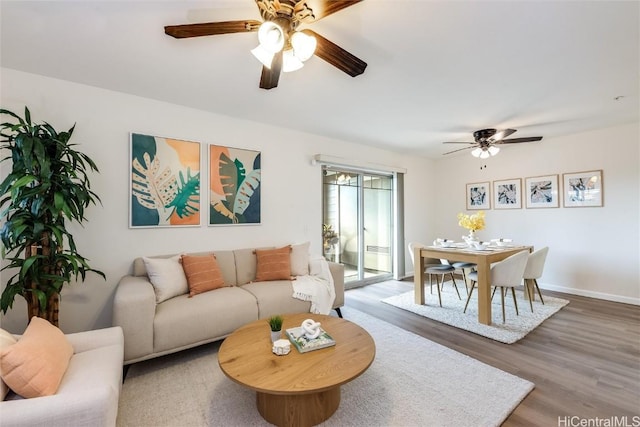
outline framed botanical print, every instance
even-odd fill
[[[494,209],[518,209],[522,208],[521,181],[520,177],[516,179],[493,181]]]
[[[599,207],[603,206],[603,174],[601,169],[591,171],[568,173],[563,174],[563,198],[565,207]]]
[[[238,225],[261,224],[261,152],[224,146],[209,145],[209,225]]]
[[[560,194],[558,191],[558,174],[551,175],[532,177],[525,178],[525,186],[524,195],[526,208],[558,208]]]
[[[474,183],[466,184],[466,210],[486,210],[491,208],[490,199],[490,182],[481,182],[479,183]]]
[[[200,143],[162,137],[132,133],[130,139],[130,198],[129,227],[134,228],[200,226]]]

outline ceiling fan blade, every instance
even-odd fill
[[[537,137],[531,137],[515,138],[504,140],[502,140],[494,142],[494,144],[507,144],[516,143],[533,142],[542,140],[544,138],[541,136]]]
[[[446,155],[461,151],[469,149],[474,148],[477,146],[473,145],[471,146],[470,146],[454,150],[444,153],[442,154],[445,155]]]
[[[260,83],[259,87],[268,90],[277,87],[281,71],[283,60],[283,56],[282,51],[274,56],[272,63],[271,68],[264,66],[263,65]]]
[[[456,142],[451,141],[442,142],[445,144],[475,144],[475,142],[470,142],[454,141]]]
[[[491,141],[497,141],[502,140],[507,137],[516,132],[518,130],[512,129],[507,129],[496,132],[493,136],[488,139]]]
[[[317,44],[315,54],[317,56],[339,69],[353,77],[355,77],[363,73],[367,67],[366,63],[340,47],[322,36],[311,30],[306,29],[301,31],[316,38]]]
[[[242,21],[230,21],[192,24],[165,26],[165,33],[175,38],[187,38],[204,36],[257,31],[262,22],[254,20],[244,20]]]
[[[294,9],[296,13],[302,13],[306,17],[302,20],[307,23],[316,21],[362,1],[363,0],[305,0],[307,1],[297,3]],[[310,15],[306,15],[305,12],[310,10],[313,13]]]

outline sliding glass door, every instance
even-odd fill
[[[345,286],[349,288],[392,278],[393,266],[393,175],[375,174],[355,170],[339,169],[324,166],[323,171],[323,222],[324,254],[327,259],[345,264]]]

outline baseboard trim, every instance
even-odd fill
[[[538,282],[540,289],[559,292],[568,294],[581,296],[616,302],[640,306],[640,298],[629,297],[599,292],[585,290],[555,285],[547,283]],[[413,275],[406,275],[400,280],[405,281],[413,281]],[[456,273],[456,280],[458,275]]]
[[[541,289],[559,292],[569,294],[587,297],[616,302],[634,305],[640,305],[640,298],[627,297],[618,295],[572,288],[550,284],[538,282],[538,284]]]

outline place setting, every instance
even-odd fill
[[[462,236],[464,242],[456,242],[454,239],[440,238],[435,239],[431,247],[439,249],[453,249],[451,250],[463,249],[471,251],[495,251],[515,247],[512,239],[502,238],[493,239],[486,241],[471,240],[466,236]]]

